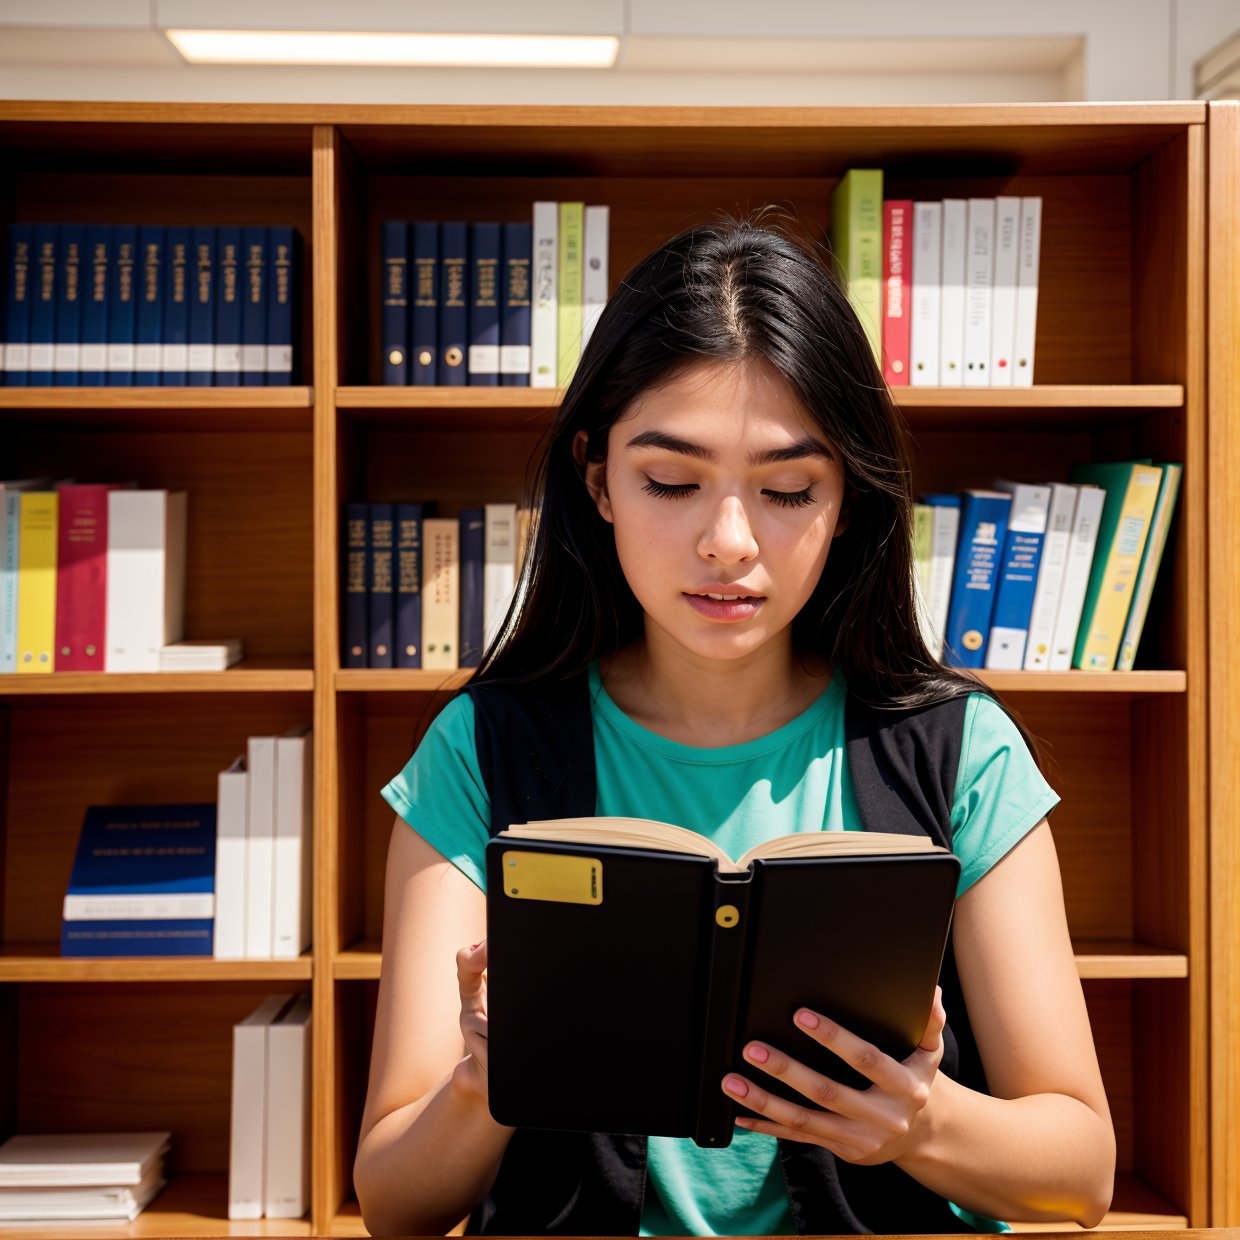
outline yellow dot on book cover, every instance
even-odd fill
[[[458,348],[453,347],[448,349],[445,354],[445,360],[448,365],[454,367],[460,365],[463,359],[463,352]]]
[[[392,349],[388,355],[388,360],[390,364],[397,365],[403,362],[404,358],[403,352],[398,349]]]
[[[431,364],[433,360],[433,355],[430,351],[424,350],[418,354],[418,361],[420,365],[427,366]]]
[[[980,649],[983,643],[983,636],[978,630],[969,630],[964,633],[962,637],[962,643],[967,650],[974,651]]]

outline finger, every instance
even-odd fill
[[[800,1094],[811,1104],[841,1115],[856,1118],[868,1116],[872,1112],[873,1100],[867,1097],[869,1090],[860,1091],[839,1083],[799,1062],[778,1049],[763,1043],[749,1043],[743,1049],[744,1058],[761,1071],[780,1080]]]
[[[486,940],[482,939],[479,943],[460,949],[456,955],[457,974],[462,1000],[477,993],[483,985],[487,963],[487,951]]]
[[[806,1009],[798,1009],[793,1019],[799,1030],[830,1051],[869,1080],[886,1090],[898,1091],[904,1079],[905,1069],[895,1060],[873,1045],[825,1017]]]
[[[830,1112],[803,1107],[776,1096],[750,1080],[730,1072],[723,1080],[724,1091],[736,1101],[755,1113],[756,1118],[738,1117],[736,1122],[754,1131],[773,1132],[804,1142],[811,1139],[834,1150],[846,1135],[851,1121]]]
[[[935,992],[935,997],[930,1016],[925,1032],[917,1048],[926,1051],[933,1051],[938,1048],[946,1022],[946,1015],[942,1000],[942,988],[938,985]]]

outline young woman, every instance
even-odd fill
[[[799,1232],[1007,1230],[1006,1220],[1099,1222],[1111,1201],[1116,1144],[1067,929],[1059,870],[1046,814],[1059,801],[1040,775],[1022,732],[991,693],[928,654],[917,623],[911,556],[911,480],[902,425],[851,306],[818,253],[760,218],[690,229],[650,255],[621,284],[598,322],[547,440],[537,480],[538,522],[517,603],[469,687],[450,701],[384,795],[396,812],[386,874],[383,959],[369,1087],[354,1175],[365,1221],[373,1233],[439,1234],[470,1215],[470,1230],[530,1234],[783,1234]],[[911,829],[949,844],[962,861],[950,946],[924,1039],[910,1058],[897,1063],[821,1013],[808,1013],[779,1046],[747,1045],[748,1071],[718,1082],[742,1103],[731,1146],[703,1150],[687,1139],[531,1132],[500,1127],[488,1114],[483,846],[507,822],[559,815],[566,787],[593,812],[685,822],[737,855],[762,838],[792,831],[881,828],[887,812],[910,815]],[[835,1084],[796,1061],[805,1036],[823,1042],[873,1083],[863,1091]],[[586,759],[556,768],[565,738],[584,738]],[[775,1076],[807,1097],[803,1108],[767,1092]]]

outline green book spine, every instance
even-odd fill
[[[840,261],[849,296],[873,349],[876,360],[881,361],[882,206],[883,196],[883,174],[881,169],[850,169],[838,184],[832,196],[831,221],[832,245]]]
[[[1134,588],[1133,598],[1115,669],[1122,671],[1132,670],[1158,572],[1164,554],[1171,522],[1178,496],[1183,469],[1182,463],[1163,463],[1163,475],[1148,537]]]
[[[584,202],[561,202],[559,219],[558,294],[558,352],[557,387],[568,387],[580,357],[583,323],[583,280]]]

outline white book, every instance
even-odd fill
[[[558,230],[559,202],[534,202],[532,233],[531,362],[530,381],[533,388],[553,388],[557,386],[558,297]]]
[[[240,959],[246,956],[248,793],[248,776],[245,756],[241,755],[225,770],[217,775],[217,827],[215,884],[216,906],[213,942],[213,956],[223,959]]]
[[[942,202],[914,202],[911,287],[910,353],[911,381],[912,386],[939,386],[940,380]]]
[[[223,671],[243,658],[243,644],[241,639],[230,639],[223,641],[215,641],[207,639],[193,639],[170,644],[162,648],[160,654],[160,671]]]
[[[181,893],[136,893],[128,895],[102,895],[66,894],[63,899],[62,918],[66,921],[109,920],[213,919],[215,915],[216,897],[213,892]]]
[[[133,1221],[165,1185],[161,1159],[158,1172],[133,1188],[118,1187],[89,1189],[33,1189],[11,1193],[0,1189],[0,1222],[57,1222],[67,1220],[92,1220]]]
[[[106,559],[105,615],[105,672],[159,672],[161,648],[183,638],[187,501],[186,493],[161,490],[113,490],[108,493],[108,537]]]
[[[290,994],[270,995],[250,1014],[233,1027],[233,1051],[229,1162],[229,1194],[228,1217],[232,1219],[259,1219],[264,1210],[267,1107],[268,1045],[269,1027],[291,1000]]]
[[[421,599],[423,611],[423,668],[427,670],[454,670],[458,667],[459,611],[460,598],[459,569],[459,520],[452,518],[425,518],[423,524],[423,546]]]
[[[941,273],[942,284],[940,350],[940,379],[943,386],[962,386],[964,371],[964,334],[967,224],[967,205],[965,199],[943,199],[943,235]]]
[[[47,1186],[132,1186],[140,1184],[155,1162],[162,1159],[170,1145],[171,1133],[167,1131],[137,1131],[57,1134],[17,1134],[0,1145],[0,1188],[29,1188]]]
[[[311,1010],[309,996],[301,995],[268,1029],[268,1052],[265,1208],[265,1217],[299,1219],[307,1212],[309,1202],[311,1048]]]
[[[1070,670],[1098,534],[1098,529],[1106,493],[1102,488],[1082,484],[1078,489],[1077,500],[1055,627],[1050,660],[1050,671]]]
[[[937,505],[932,505],[931,555],[927,603],[928,621],[937,643],[929,649],[938,659],[942,658],[954,569],[960,512],[959,505]]]
[[[609,207],[605,205],[585,206],[584,213],[583,263],[584,270],[582,351],[583,352],[608,298]]]
[[[276,741],[275,779],[276,785],[274,850],[274,893],[270,955],[276,958],[296,958],[311,945],[311,913],[310,886],[313,845],[312,818],[313,792],[313,737],[308,723],[292,727]]]
[[[246,958],[270,958],[273,926],[276,737],[248,737],[247,749],[248,797],[246,904]]]
[[[1000,196],[995,201],[994,265],[990,367],[990,386],[1012,387],[1017,285],[1017,276],[1021,198]]]
[[[484,646],[489,646],[496,635],[506,616],[515,589],[516,503],[485,504],[484,595]]]
[[[1036,671],[1049,671],[1056,617],[1066,568],[1077,497],[1077,486],[1053,482],[1046,531],[1029,627],[1023,670]]]
[[[984,665],[989,670],[1021,670],[1027,640],[1029,615],[1036,586],[1037,563],[1040,559],[1047,524],[1051,486],[996,480],[994,490],[1011,495],[1010,516],[996,583],[994,613],[986,645]],[[1025,605],[1012,613],[1011,582],[1018,583],[1019,596]],[[1012,543],[1013,535],[1031,536],[1019,543]],[[1036,549],[1030,540],[1037,538]]]
[[[1021,214],[1019,232],[1017,288],[1014,337],[1013,386],[1032,386],[1033,380],[1038,294],[1038,283],[1042,205],[1042,197],[1026,197],[1021,199]]]
[[[988,386],[992,319],[993,283],[993,242],[995,211],[995,199],[970,198],[967,210],[964,354],[964,386]]]

